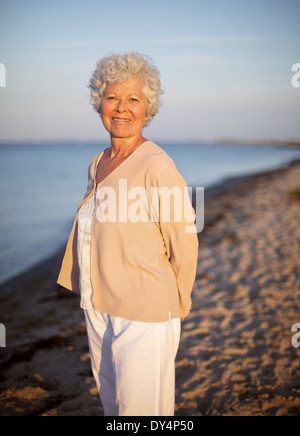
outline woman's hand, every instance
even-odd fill
[[[186,317],[182,318],[181,317],[181,322],[182,322],[190,315],[191,309],[190,309]]]

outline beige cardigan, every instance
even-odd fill
[[[198,253],[198,240],[196,232],[187,234],[186,228],[192,223],[185,221],[184,212],[181,222],[174,216],[174,202],[170,201],[171,209],[170,220],[162,219],[162,198],[157,203],[158,209],[154,212],[138,192],[141,187],[152,199],[153,195],[152,188],[180,188],[183,193],[186,184],[177,170],[173,161],[163,150],[152,142],[148,141],[143,144],[103,181],[97,185],[95,181],[98,166],[103,154],[93,159],[89,168],[89,181],[87,193],[79,209],[96,190],[97,192],[96,211],[92,225],[91,258],[91,279],[93,290],[92,302],[96,311],[136,321],[149,322],[161,322],[169,320],[169,310],[173,318],[186,317],[191,307],[191,295],[196,273]],[[58,280],[60,285],[79,294],[79,270],[77,254],[77,216],[76,216],[63,261]],[[127,203],[127,209],[139,217],[143,208],[143,218],[148,212],[149,220],[139,220],[125,219],[124,210],[124,201]],[[110,217],[115,216],[116,220],[110,219],[106,222],[99,222],[99,212],[101,208],[103,217],[110,210]],[[108,200],[110,192],[115,192],[115,207],[110,208],[111,204]],[[124,185],[130,194],[125,201]]]

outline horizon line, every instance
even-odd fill
[[[300,138],[250,138],[244,138],[225,136],[220,136],[213,138],[201,138],[179,139],[154,138],[153,142],[165,142],[166,144],[181,144],[185,143],[188,145],[224,145],[228,144],[239,145],[287,145],[300,146]],[[20,140],[16,139],[0,140],[0,146],[7,145],[37,145],[35,146],[44,145],[54,145],[58,144],[79,146],[92,145],[102,143],[110,143],[109,139],[96,138],[86,139],[75,139],[77,138],[62,139],[56,138],[58,139],[28,139]]]
[[[232,44],[239,43],[260,42],[267,37],[265,36],[252,34],[248,35],[237,35],[230,34],[226,35],[210,35],[188,36],[182,36],[146,38],[139,39],[139,43],[149,45],[169,45],[178,44],[182,45],[199,44],[214,44],[225,43]],[[120,46],[136,45],[137,42],[135,38],[122,39],[114,38],[104,38],[100,39],[71,41],[56,41],[41,44],[44,49],[50,49],[61,48],[65,49],[80,48],[86,48],[105,47],[115,45],[119,47]]]

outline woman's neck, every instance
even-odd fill
[[[140,135],[136,135],[135,137],[127,139],[119,138],[111,138],[110,157],[110,159],[113,159],[117,157],[127,157],[131,154],[141,145],[145,142],[147,141],[143,136],[141,133]]]

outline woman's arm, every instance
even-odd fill
[[[190,233],[192,224],[190,220],[194,213],[188,194],[186,183],[178,171],[175,166],[169,165],[158,174],[157,181],[160,195],[160,199],[159,203],[160,207],[160,226],[166,249],[166,253],[176,278],[177,286],[179,295],[180,315],[182,319],[186,318],[189,314],[191,309],[191,297],[196,275],[198,255],[198,239],[196,227],[194,225],[194,233]]]

